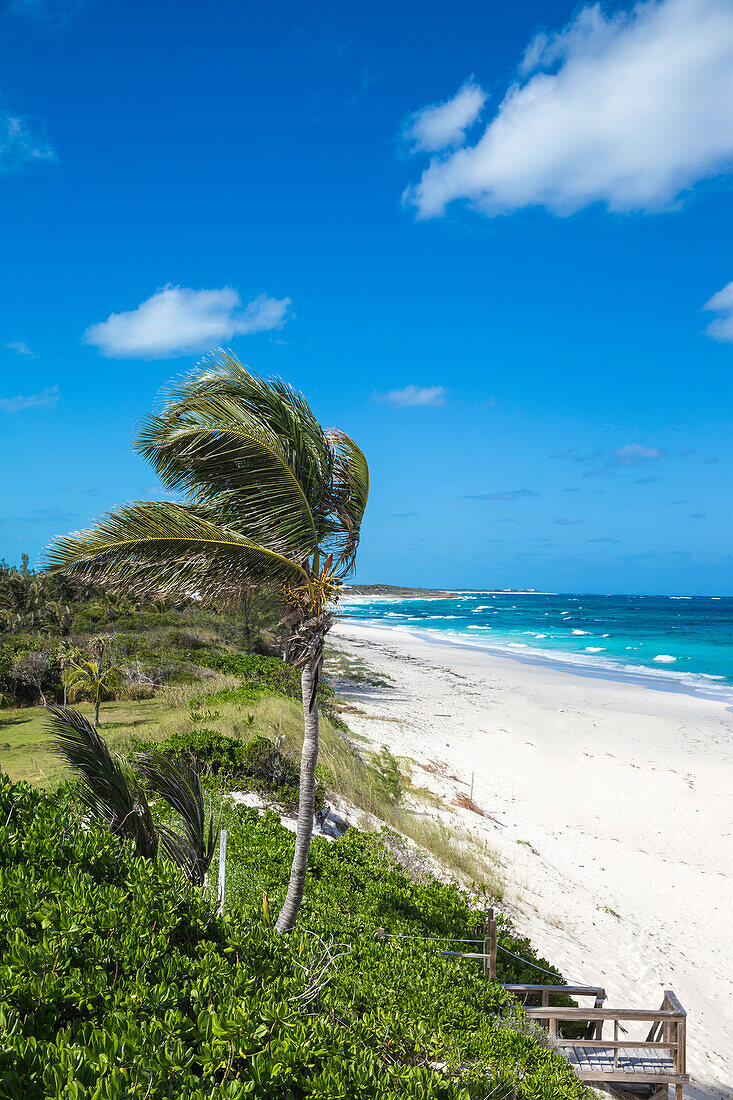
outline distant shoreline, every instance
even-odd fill
[[[563,656],[561,651],[510,648],[511,643],[502,645],[483,642],[479,639],[384,623],[378,620],[357,620],[346,617],[337,618],[338,625],[348,628],[354,626],[368,634],[372,632],[376,636],[381,632],[406,635],[432,646],[447,646],[460,650],[468,650],[500,660],[514,661],[525,666],[548,669],[566,674],[614,683],[635,685],[657,691],[686,695],[721,703],[733,708],[733,685],[721,685],[717,689],[706,685],[704,681],[695,679],[695,673],[684,674],[665,669],[656,670],[642,666],[624,665],[611,659],[604,665],[592,664],[591,660],[568,652]]]
[[[344,597],[338,618],[373,628],[402,629],[433,644],[439,640],[454,646],[470,647],[503,658],[512,657],[537,667],[559,669],[594,678],[644,684],[655,689],[685,693],[733,703],[733,600],[718,597],[622,596],[567,594],[532,591],[459,591],[447,593],[401,590],[397,593],[377,592],[350,592]]]
[[[532,589],[470,589],[448,590],[416,589],[406,589],[382,585],[373,586],[346,586],[344,591],[340,598],[340,602],[417,599],[421,600],[438,599],[451,599],[471,595],[559,595],[555,592]]]

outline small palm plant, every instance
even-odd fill
[[[155,752],[138,753],[131,763],[111,751],[97,730],[77,710],[61,707],[49,707],[46,725],[52,737],[51,747],[78,775],[77,793],[92,818],[115,835],[134,842],[137,855],[156,860],[160,852],[179,865],[190,882],[199,887],[203,885],[216,848],[219,832],[210,806],[207,821],[200,775],[194,768],[186,764],[177,764]],[[175,810],[183,825],[183,833],[154,822],[144,783]]]
[[[65,687],[69,690],[73,698],[84,696],[92,700],[94,707],[94,727],[100,727],[100,707],[103,700],[113,695],[122,685],[122,677],[119,670],[111,666],[105,666],[101,659],[79,659],[72,667],[66,679]]]
[[[143,785],[129,764],[111,751],[99,733],[79,711],[62,707],[52,706],[47,709],[46,728],[52,736],[51,748],[79,775],[78,792],[83,803],[93,818],[115,835],[134,841],[138,856],[157,858],[159,840]]]
[[[57,540],[49,554],[49,566],[132,594],[151,596],[239,602],[249,587],[267,584],[282,592],[287,606],[285,622],[290,632],[284,655],[301,672],[304,730],[297,834],[288,892],[275,926],[282,932],[293,928],[302,898],[313,823],[315,780],[319,732],[317,696],[325,642],[342,582],[353,566],[369,489],[368,463],[358,446],[341,431],[324,431],[303,396],[279,380],[265,381],[253,375],[232,355],[218,351],[174,390],[165,411],[149,420],[138,448],[155,468],[167,489],[184,493],[185,502],[135,502],[107,515],[97,528]]]
[[[74,666],[81,658],[81,654],[79,648],[67,639],[62,639],[58,644],[56,648],[56,657],[62,674],[63,694],[63,706],[66,707],[68,702],[68,681],[69,675]]]

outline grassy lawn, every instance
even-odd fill
[[[123,753],[135,747],[135,740],[159,740],[198,727],[210,728],[230,736],[247,739],[257,733],[273,739],[281,737],[285,747],[297,754],[302,746],[302,709],[299,701],[267,695],[246,703],[226,701],[200,707],[200,721],[192,719],[191,699],[202,695],[202,683],[172,685],[160,689],[153,699],[138,701],[125,700],[103,703],[101,710],[101,733],[110,746]],[[49,738],[45,725],[46,714],[43,708],[0,709],[0,771],[6,772],[14,780],[24,780],[38,786],[55,786],[64,774],[64,768],[47,747]],[[327,765],[351,764],[352,753],[325,717],[322,721],[322,759]],[[220,676],[207,680],[203,690],[207,692],[236,685],[237,679]],[[91,720],[93,716],[92,704],[80,702],[74,706]]]
[[[5,772],[14,780],[24,780],[35,785],[55,785],[63,776],[63,767],[47,748],[48,736],[45,726],[46,715],[44,708],[0,709],[0,770]],[[148,738],[155,737],[161,706],[159,700],[113,702],[103,704],[101,714],[103,736],[113,745],[119,744],[134,734]],[[91,704],[80,703],[77,708],[89,718],[94,717]]]

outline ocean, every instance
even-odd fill
[[[468,644],[536,663],[574,666],[577,672],[652,683],[656,687],[688,691],[709,696],[733,699],[733,597],[721,597],[460,592],[448,597],[417,599],[394,599],[390,597],[351,597],[338,608],[342,619],[407,630],[437,640]]]

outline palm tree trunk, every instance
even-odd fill
[[[100,706],[100,702],[98,698],[94,700],[94,723],[95,727],[99,727],[100,723],[99,718]]]
[[[304,737],[301,762],[298,818],[293,861],[286,898],[275,925],[277,932],[289,931],[294,927],[303,896],[308,854],[313,827],[314,813],[315,773],[318,754],[319,718],[315,691],[318,675],[318,661],[312,661],[302,669],[301,686],[304,716]]]

